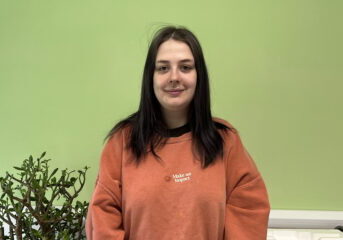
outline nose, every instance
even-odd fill
[[[171,72],[169,82],[172,83],[178,83],[180,80],[180,74],[177,68],[175,68],[170,71]]]

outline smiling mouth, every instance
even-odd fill
[[[167,90],[164,91],[168,92],[180,92],[185,90],[183,89],[171,89]]]
[[[175,89],[171,90],[165,90],[167,93],[173,96],[178,96],[182,91],[183,93],[184,89]]]

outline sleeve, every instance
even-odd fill
[[[236,131],[229,131],[228,146],[229,151],[227,155],[226,162],[227,185],[226,187],[227,193],[224,240],[265,240],[267,236],[268,221],[270,208],[266,187],[262,178],[254,162],[249,154],[244,147],[238,134]]]
[[[123,240],[125,235],[123,227],[122,212],[121,171],[121,167],[123,144],[123,140],[121,131],[118,131],[106,144],[101,155],[100,166],[95,188],[89,205],[86,222],[86,234],[88,240],[102,240],[106,239],[117,240]]]

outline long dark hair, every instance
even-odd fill
[[[197,75],[197,83],[193,99],[189,105],[188,120],[192,134],[193,142],[193,147],[202,163],[202,167],[205,168],[214,163],[217,156],[223,156],[223,139],[217,129],[229,130],[229,127],[212,119],[210,104],[210,96],[208,72],[202,50],[199,42],[194,34],[185,27],[166,26],[156,32],[151,42],[145,63],[142,82],[140,103],[138,111],[117,123],[110,131],[104,140],[109,138],[120,129],[129,126],[130,130],[127,140],[127,146],[132,152],[136,158],[134,160],[137,165],[144,159],[142,158],[149,150],[160,160],[156,153],[155,149],[164,145],[166,140],[161,134],[167,130],[167,127],[163,120],[160,104],[155,96],[153,88],[153,76],[155,69],[155,62],[159,46],[167,40],[172,39],[186,43],[190,48],[194,58]]]

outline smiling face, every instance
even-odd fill
[[[187,113],[189,105],[193,98],[196,87],[197,79],[197,74],[193,55],[188,45],[183,42],[170,39],[161,44],[158,50],[155,63],[155,68],[153,78],[153,86],[155,95],[159,102],[164,113],[179,112]]]

